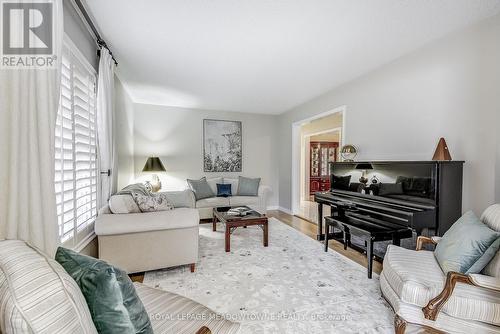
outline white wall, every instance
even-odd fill
[[[275,134],[276,122],[276,116],[180,108],[139,104],[134,104],[134,143],[135,171],[137,179],[142,180],[151,177],[141,172],[148,156],[155,155],[160,157],[167,171],[166,173],[159,173],[162,183],[162,190],[174,190],[186,188],[186,178],[199,178],[203,176],[211,177],[217,175],[261,177],[262,183],[273,187],[273,192],[269,202],[269,206],[278,206],[278,188],[276,156],[276,138]],[[202,146],[203,130],[203,120],[207,118],[211,119],[234,120],[242,121],[243,160],[242,173],[203,173],[203,150]]]
[[[473,209],[478,213],[495,200],[495,169],[498,185],[498,154],[495,158],[498,124],[494,120],[500,109],[498,77],[500,53],[498,45],[500,40],[499,27],[500,18],[496,17],[479,25],[437,41],[411,54],[399,59],[281,115],[278,120],[279,156],[280,207],[291,208],[291,159],[292,123],[346,104],[346,123],[345,142],[355,144],[361,150],[357,159],[376,160],[431,160],[438,139],[442,136],[446,138],[454,160],[466,160],[464,175],[464,210]],[[499,191],[497,186],[497,200]]]
[[[127,185],[134,182],[135,178],[134,159],[134,106],[130,97],[119,79],[115,75],[115,120],[114,125],[116,152],[116,178],[117,190],[121,189]]]

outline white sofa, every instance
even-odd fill
[[[0,333],[19,334],[23,333],[44,334],[97,334],[86,301],[77,284],[59,263],[19,240],[0,240]],[[191,300],[173,293],[151,288],[139,283],[134,283],[136,291],[148,314],[155,334],[168,334],[172,333],[187,334],[203,333],[236,334],[239,330],[240,325],[224,319],[206,307]]]
[[[95,232],[98,238],[99,258],[104,260],[130,273],[141,272],[163,268],[190,264],[192,272],[198,259],[199,219],[198,211],[194,207],[194,197],[190,189],[182,192],[168,192],[169,198],[175,208],[174,210],[142,213],[112,213],[108,205],[101,209],[95,223]],[[130,197],[129,205],[134,205],[133,199],[128,195],[117,195]]]
[[[259,185],[258,194],[257,196],[238,196],[238,178],[222,177],[217,177],[213,178],[207,178],[207,182],[212,190],[213,194],[217,194],[217,183],[222,184],[231,184],[231,191],[233,195],[228,197],[216,197],[216,196],[195,201],[195,207],[198,211],[201,219],[211,219],[213,216],[213,208],[216,207],[239,206],[248,206],[261,213],[265,214],[267,210],[267,205],[268,197],[271,191],[271,187],[264,185]]]
[[[500,251],[480,273],[467,275],[451,272],[445,275],[431,251],[421,250],[424,243],[437,244],[441,238],[419,237],[417,241],[417,251],[409,250],[393,245],[389,245],[383,264],[383,270],[380,276],[382,294],[391,305],[396,313],[395,320],[395,326],[396,334],[400,334],[416,324],[422,326],[443,332],[473,334],[480,333],[500,333]],[[500,231],[500,204],[495,204],[486,209],[480,220],[494,230]]]

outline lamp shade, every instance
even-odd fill
[[[372,167],[371,163],[360,163],[356,165],[355,169],[368,170],[373,169],[373,165]]]
[[[160,159],[157,157],[149,157],[147,160],[145,165],[142,171],[145,172],[162,172],[166,171],[166,170]]]

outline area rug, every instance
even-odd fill
[[[325,254],[322,244],[272,217],[269,221],[269,247],[262,246],[262,231],[259,227],[239,228],[231,235],[231,253],[224,252],[224,234],[222,225],[218,224],[218,232],[213,232],[209,223],[200,225],[199,261],[195,273],[191,273],[187,266],[145,273],[144,281],[146,285],[163,289],[188,297],[231,319],[242,323],[241,334],[281,333],[393,333],[393,312],[381,296],[378,275],[373,274],[373,279],[368,279],[366,268],[331,250]]]

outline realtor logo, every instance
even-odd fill
[[[56,59],[53,55],[53,10],[54,10],[52,1],[24,1],[0,0],[1,6],[1,16],[2,20],[1,29],[2,55],[1,68],[30,68],[51,67]]]

